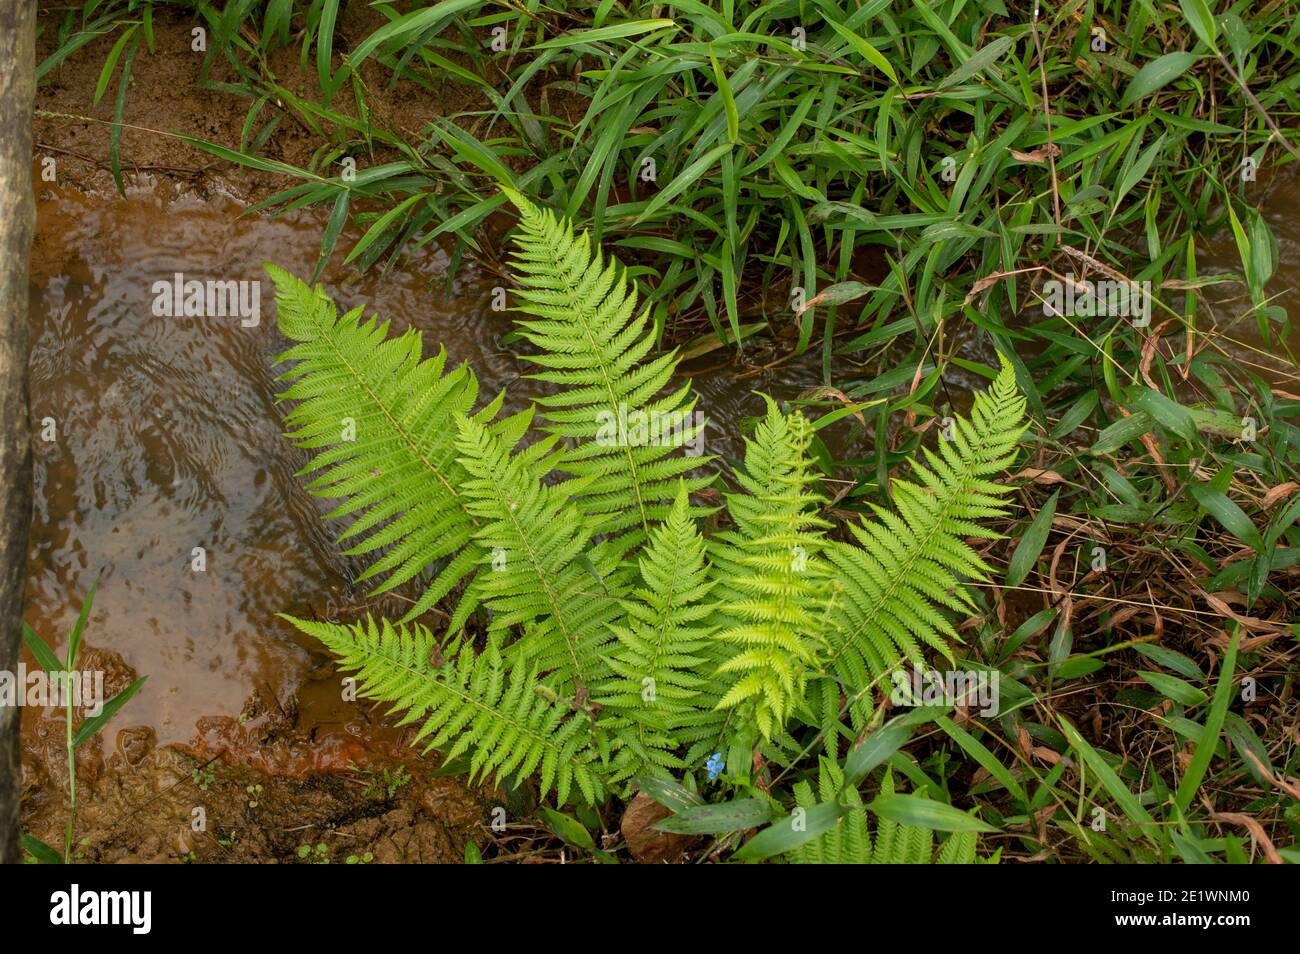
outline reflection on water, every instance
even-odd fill
[[[350,748],[374,726],[354,706],[338,701],[337,682],[312,680],[324,657],[275,613],[324,614],[361,600],[347,585],[358,568],[341,559],[317,516],[328,508],[305,493],[293,475],[304,459],[281,438],[270,359],[286,345],[274,327],[270,280],[263,281],[261,324],[243,328],[239,318],[155,317],[152,308],[156,280],[264,280],[260,264],[269,259],[303,276],[311,273],[324,220],[311,212],[277,219],[237,217],[242,205],[231,198],[202,199],[140,189],[125,199],[54,190],[42,193],[32,265],[32,412],[35,440],[36,512],[31,546],[27,620],[59,649],[83,596],[98,576],[102,581],[86,633],[87,645],[116,653],[148,682],[113,726],[151,726],[159,743],[223,743],[241,722],[255,726],[272,710],[289,707],[300,725],[320,728],[312,744]],[[323,281],[344,308],[366,303],[402,330],[412,325],[474,367],[487,395],[508,387],[512,404],[521,407],[540,385],[519,378],[528,369],[498,340],[510,327],[509,316],[490,310],[492,282],[468,269],[454,280],[450,296],[429,286],[445,274],[447,256],[435,249],[386,275],[336,268]],[[696,380],[701,407],[713,423],[761,413],[757,389],[789,398],[820,381],[816,356],[742,378],[716,354]],[[59,738],[58,712],[27,713],[24,732],[30,746]],[[711,428],[706,452],[734,458],[741,450],[726,428]],[[55,440],[40,440],[42,422],[53,422]],[[199,546],[206,569],[193,570]]]
[[[1300,198],[1300,168],[1288,165],[1266,180],[1249,184],[1249,201],[1260,203],[1261,213],[1277,241],[1278,267],[1267,288],[1268,303],[1285,309],[1291,324],[1285,335],[1279,325],[1273,324],[1269,340],[1260,335],[1249,292],[1243,282],[1211,286],[1205,289],[1197,321],[1198,330],[1221,334],[1220,346],[1238,364],[1293,393],[1300,393],[1300,377],[1297,373],[1297,359],[1300,355],[1300,210],[1296,199]],[[1197,236],[1197,270],[1200,275],[1244,274],[1244,267],[1231,229],[1226,228],[1209,239]],[[1169,301],[1176,308],[1182,308],[1182,295],[1171,295]]]

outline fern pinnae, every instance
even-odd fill
[[[290,384],[277,398],[295,404],[286,416],[290,439],[315,455],[303,472],[315,474],[307,488],[315,495],[341,499],[328,516],[354,518],[339,541],[356,540],[344,552],[350,555],[378,554],[360,580],[387,574],[375,592],[386,592],[440,561],[449,560],[405,618],[415,618],[452,590],[478,562],[472,537],[473,520],[458,489],[464,474],[454,457],[452,415],[472,412],[478,382],[464,365],[447,372],[445,350],[426,360],[421,358],[421,337],[416,331],[389,338],[387,323],[360,320],[360,308],[339,317],[331,299],[280,268],[266,266],[277,288],[278,326],[295,344],[278,359],[290,365],[280,376]],[[477,415],[489,419],[500,406],[499,398]]]
[[[303,632],[319,640],[337,656],[339,669],[356,672],[363,696],[391,703],[392,710],[405,712],[398,725],[421,723],[415,741],[425,743],[425,750],[442,749],[448,762],[465,753],[470,755],[471,777],[539,774],[542,795],[552,790],[562,804],[575,784],[589,802],[595,803],[605,791],[590,746],[588,721],[535,691],[536,674],[519,659],[508,669],[494,639],[480,655],[465,643],[443,660],[434,635],[423,625],[402,626],[370,619],[349,626],[284,617]]]
[[[646,312],[637,313],[636,294],[617,260],[604,261],[587,233],[575,235],[568,223],[509,189],[503,191],[520,210],[514,263],[519,283],[517,310],[530,317],[517,320],[524,336],[540,349],[530,359],[545,370],[531,376],[561,386],[557,392],[537,399],[550,433],[573,443],[564,469],[591,480],[576,502],[597,521],[599,532],[622,535],[624,551],[644,540],[651,526],[666,517],[678,480],[704,462],[673,451],[699,436],[689,384],[669,389],[678,358],[671,352],[646,361],[654,343]],[[647,433],[641,440],[624,434],[629,417],[654,424],[666,422],[672,432],[667,440]],[[708,485],[710,478],[687,478],[688,491]]]
[[[480,581],[485,602],[493,611],[492,630],[504,634],[512,627],[523,626],[526,634],[507,650],[511,658],[526,658],[543,672],[558,672],[558,688],[591,689],[607,672],[600,653],[612,636],[607,625],[619,614],[618,597],[625,591],[624,573],[607,545],[592,545],[590,527],[561,487],[545,482],[555,457],[551,454],[556,438],[548,438],[513,453],[480,422],[461,416],[457,421],[459,459],[467,474],[463,487],[470,512],[480,519],[474,535],[485,555]],[[599,583],[583,564],[590,564],[601,578]]]
[[[678,493],[665,522],[653,528],[639,561],[640,583],[623,601],[626,618],[612,625],[619,644],[608,657],[613,676],[600,687],[595,699],[608,709],[607,724],[624,737],[631,762],[627,775],[686,767],[673,750],[698,735],[700,728],[717,722],[712,711],[719,695],[714,682],[700,672],[707,662],[712,627],[706,622],[713,609],[709,598],[716,581],[710,581],[704,543],[691,516],[685,485],[680,483]]]
[[[974,832],[953,833],[943,842],[936,856],[933,846],[934,832],[922,826],[906,825],[882,818],[878,820],[873,838],[867,818],[868,810],[857,790],[852,788],[843,789],[843,772],[834,761],[823,756],[819,760],[817,796],[808,781],[796,782],[794,789],[796,806],[807,811],[819,802],[839,800],[849,809],[831,829],[786,854],[787,860],[799,864],[945,864],[996,863],[1001,851],[988,858],[977,857],[977,838]],[[896,792],[891,770],[886,770],[879,794],[889,796]]]
[[[897,514],[875,506],[876,520],[848,526],[857,543],[831,543],[825,553],[841,580],[845,591],[828,634],[832,648],[827,663],[846,686],[866,685],[905,659],[922,661],[922,647],[929,647],[952,659],[949,643],[959,638],[954,627],[936,606],[967,613],[973,604],[960,586],[960,577],[984,578],[989,568],[963,537],[969,535],[994,536],[973,521],[1005,514],[1003,498],[1009,489],[987,479],[1009,466],[1024,428],[1024,399],[1019,395],[1010,366],[1006,363],[987,393],[977,393],[971,419],[957,419],[952,441],[940,441],[938,453],[923,450],[929,467],[911,462],[918,483],[899,480],[892,483]],[[857,709],[855,723],[865,714]]]
[[[746,446],[745,467],[735,476],[747,493],[728,495],[728,508],[738,529],[721,535],[723,545],[715,549],[715,566],[727,580],[720,595],[725,622],[717,638],[734,649],[718,669],[733,679],[718,708],[742,706],[753,715],[764,738],[773,739],[802,700],[807,679],[818,672],[825,649],[822,633],[828,593],[827,567],[820,556],[828,523],[816,514],[822,498],[813,491],[807,451],[812,430],[800,412],[783,415],[771,399],[767,398],[767,414]]]

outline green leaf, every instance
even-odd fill
[[[1120,104],[1122,108],[1127,108],[1138,100],[1150,95],[1186,72],[1198,58],[1195,54],[1184,52],[1172,52],[1159,57],[1143,66],[1127,87]]]
[[[1003,36],[995,39],[976,52],[964,63],[938,84],[937,88],[941,90],[960,83],[982,71],[988,69],[1005,55],[1015,42],[1015,37]]]
[[[330,181],[288,164],[241,152],[182,133],[175,133],[176,137],[197,149],[215,156],[221,159],[261,171],[297,178],[301,178],[324,184]]]
[[[763,830],[739,849],[732,857],[740,861],[753,861],[772,857],[794,849],[816,838],[835,827],[842,816],[852,809],[837,802],[820,802],[809,809],[794,809],[789,817]]]
[[[1037,514],[1017,546],[1009,562],[1005,583],[1007,587],[1013,588],[1018,586],[1028,577],[1044,547],[1055,515],[1059,491],[1055,491]]]
[[[1190,410],[1171,400],[1164,395],[1148,388],[1139,388],[1130,393],[1130,403],[1134,408],[1146,412],[1158,423],[1189,441],[1195,441],[1198,434],[1194,418]]]
[[[1218,49],[1216,45],[1217,29],[1215,21],[1211,11],[1205,0],[1179,0],[1184,16],[1202,43],[1217,53]]]
[[[715,147],[684,169],[661,191],[655,195],[636,219],[634,224],[645,220],[694,183],[725,154],[732,149],[731,143],[724,143]]]
[[[1002,784],[1004,788],[1022,804],[1028,806],[1029,800],[1023,787],[1006,767],[993,754],[985,745],[945,715],[936,720],[939,726],[974,760]]]
[[[1213,700],[1205,725],[1205,733],[1195,748],[1192,759],[1179,785],[1173,801],[1180,814],[1185,814],[1211,762],[1233,693],[1233,678],[1235,671],[1239,640],[1239,627],[1235,627],[1223,659]]]
[[[1102,659],[1088,655],[1067,656],[1056,664],[1050,670],[1053,677],[1061,680],[1072,680],[1088,675],[1104,667],[1105,663]]]
[[[1053,607],[1039,611],[1019,625],[1016,629],[1006,640],[1003,646],[1003,658],[1007,658],[1017,650],[1028,639],[1039,634],[1055,619],[1059,612],[1058,608]]]
[[[1096,775],[1104,788],[1116,802],[1127,817],[1142,828],[1147,837],[1158,844],[1156,822],[1133,793],[1127,787],[1111,767],[1093,747],[1085,741],[1072,724],[1063,717],[1058,717],[1062,728],[1071,747],[1077,752],[1089,771]]]
[[[1162,134],[1135,159],[1131,155],[1126,160],[1121,177],[1111,199],[1111,216],[1117,211],[1128,194],[1145,176],[1163,148],[1166,141],[1166,135]]]
[[[1139,411],[1113,423],[1100,432],[1096,441],[1089,449],[1089,453],[1095,456],[1110,454],[1124,445],[1150,431],[1155,422],[1149,414]]]
[[[728,141],[734,145],[740,141],[739,131],[739,116],[735,99],[726,75],[714,52],[710,49],[709,56],[716,84],[724,106],[726,121]]]
[[[1207,694],[1201,690],[1178,678],[1160,673],[1148,671],[1140,671],[1136,674],[1159,692],[1174,701],[1186,706],[1197,706],[1208,699]]]
[[[339,0],[324,0],[317,31],[316,49],[317,55],[318,77],[325,103],[329,102],[336,88],[332,74],[333,35],[338,12]]]
[[[939,831],[963,832],[967,831],[996,833],[998,829],[955,807],[913,794],[895,794],[875,797],[866,807],[880,817],[902,824],[917,826]]]
[[[1091,415],[1099,403],[1100,399],[1097,390],[1088,390],[1064,413],[1051,433],[1053,439],[1058,440],[1070,434]]]
[[[771,821],[771,810],[769,802],[762,798],[745,798],[718,804],[703,805],[685,810],[652,826],[657,830],[672,834],[717,834],[748,830]]]
[[[449,123],[443,122],[439,127],[444,133],[443,140],[456,152],[458,156],[494,178],[503,186],[511,187],[515,184],[513,174],[492,151],[467,132]]]
[[[69,635],[65,668],[69,671],[74,669],[77,661],[85,627],[91,611],[99,580],[96,578],[84,600],[77,619]]]
[[[899,85],[899,79],[893,67],[886,58],[867,41],[849,29],[827,17],[826,21],[835,31],[848,42],[851,47],[868,62],[885,74],[895,85]]]
[[[110,133],[109,154],[111,172],[120,195],[125,195],[124,185],[121,172],[120,147],[126,99],[132,65],[139,43],[138,34],[132,40],[122,67],[117,94],[115,99],[113,123]]]
[[[37,83],[51,70],[58,66],[73,53],[110,32],[117,25],[110,16],[100,18],[91,24],[73,34],[67,42],[39,64],[36,70]]]
[[[1272,784],[1264,773],[1274,773],[1274,768],[1266,746],[1246,720],[1234,713],[1228,711],[1225,718],[1224,730],[1246,769],[1257,782],[1266,785]],[[1247,753],[1253,754],[1254,758],[1248,757]]]
[[[310,278],[308,284],[314,285],[322,272],[334,250],[338,238],[347,220],[350,203],[350,192],[345,189],[340,191],[335,203],[321,239],[321,254]]]
[[[639,35],[669,28],[676,29],[678,24],[672,19],[659,18],[626,22],[568,34],[535,45],[532,49],[539,50],[568,47]]]
[[[1250,33],[1242,20],[1234,13],[1225,13],[1221,18],[1222,27],[1237,64],[1239,73],[1243,67],[1251,44]]]
[[[48,644],[25,622],[22,625],[22,633],[24,641],[43,670],[48,673],[55,673],[64,671],[64,667]]]
[[[104,705],[100,713],[82,723],[75,734],[73,740],[73,747],[76,748],[94,736],[112,717],[143,685],[148,677],[141,677]]]
[[[23,849],[31,854],[42,864],[63,864],[63,858],[59,852],[38,838],[24,831],[20,836],[20,843]]]
[[[344,264],[349,264],[365,252],[368,247],[385,235],[393,224],[410,208],[417,203],[426,199],[425,195],[418,193],[409,197],[379,217],[370,227],[345,258]]]
[[[837,305],[859,299],[872,292],[878,290],[877,286],[870,285],[855,281],[847,281],[831,285],[821,290],[805,304],[804,310],[820,305]]]
[[[844,769],[844,787],[855,789],[874,768],[883,763],[907,741],[913,730],[913,726],[895,719],[872,732],[857,746],[850,751]]]
[[[1213,864],[1213,859],[1204,849],[1199,841],[1184,836],[1177,832],[1171,832],[1171,840],[1186,864]]]
[[[635,780],[638,789],[658,804],[670,809],[676,814],[705,804],[701,796],[687,789],[673,780],[656,776],[640,776]]]
[[[548,807],[542,806],[541,812],[553,832],[567,843],[584,850],[594,852],[596,848],[591,834],[580,822],[569,816]]]
[[[93,103],[98,104],[107,88],[115,67],[126,44],[137,30],[138,26],[131,26],[121,35],[112,48],[104,63],[98,80],[93,98]]]
[[[434,6],[416,11],[389,22],[372,33],[353,50],[349,57],[354,69],[380,46],[399,37],[416,36],[444,21],[480,4],[480,0],[442,0]]]
[[[1249,518],[1238,505],[1221,492],[1206,484],[1194,482],[1188,485],[1189,492],[1203,510],[1210,515],[1238,540],[1248,545],[1259,553],[1266,548],[1261,534]]]
[[[1185,655],[1158,645],[1150,643],[1138,643],[1132,647],[1135,651],[1151,660],[1159,665],[1178,673],[1188,679],[1201,682],[1206,680],[1205,674],[1195,662]]]

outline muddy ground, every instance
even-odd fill
[[[221,144],[237,145],[252,102],[240,96],[206,88],[199,83],[204,54],[191,50],[191,30],[199,20],[159,9],[154,18],[155,50],[151,54],[142,42],[134,64],[123,117],[121,151],[123,174],[152,176],[173,183],[177,190],[226,190],[254,203],[292,183],[290,179],[217,160],[170,134],[179,132]],[[98,104],[92,103],[100,71],[116,39],[116,33],[83,47],[48,74],[38,88],[35,136],[37,156],[57,156],[59,181],[106,193],[114,190],[108,158],[117,76]],[[418,139],[420,130],[434,117],[490,107],[482,93],[453,83],[432,92],[405,81],[390,89],[390,75],[381,65],[367,61],[361,69],[374,122]],[[269,102],[257,116],[257,128],[278,116],[280,121],[261,153],[267,158],[307,167],[321,140],[288,110]],[[297,93],[315,91],[314,53],[309,69],[301,69],[297,45],[269,53],[268,66],[280,84]],[[386,20],[364,5],[345,3],[338,26],[338,37],[356,42]],[[55,49],[62,8],[42,2],[37,57],[41,61]],[[218,58],[208,79],[215,83],[237,79],[229,65]],[[349,95],[339,96],[332,106],[349,114],[354,112]]]

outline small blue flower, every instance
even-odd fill
[[[721,752],[715,752],[708,760],[705,766],[708,772],[708,779],[711,781],[716,780],[725,767]]]

